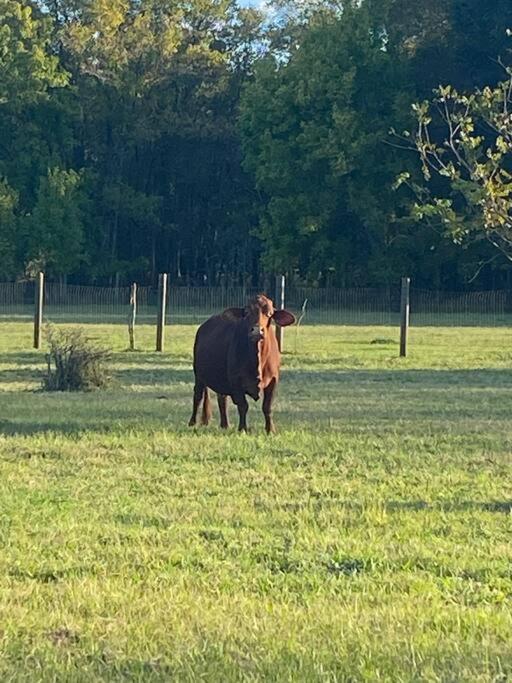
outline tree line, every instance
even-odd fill
[[[431,145],[443,155],[447,121],[430,117],[428,107],[414,104],[434,99],[433,89],[449,84],[464,114],[464,94],[491,88],[500,106],[499,84],[506,80],[512,11],[509,0],[345,0],[271,0],[264,12],[241,7],[232,0],[0,0],[0,280],[31,277],[41,268],[53,279],[103,284],[138,282],[154,283],[159,272],[170,272],[173,283],[258,284],[265,273],[284,272],[296,280],[318,285],[361,286],[389,285],[407,273],[421,286],[443,288],[511,286],[508,251],[487,238],[473,186],[459,187],[467,178],[457,167],[457,150],[452,149],[454,177],[437,171],[425,177]],[[465,136],[501,138],[499,192],[508,184],[509,138],[493,131],[476,135],[472,118]],[[466,231],[464,217],[469,214],[472,222]]]

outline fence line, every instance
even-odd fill
[[[435,324],[441,326],[487,326],[492,327],[512,324],[512,292],[503,290],[480,292],[460,292],[456,293],[431,291],[411,289],[411,320],[413,325],[418,326]]]
[[[293,310],[300,311],[307,300],[306,311],[303,324],[336,324],[354,325],[363,324],[386,325],[396,325],[399,319],[400,305],[400,291],[398,287],[392,288],[352,288],[348,289],[326,288],[317,288],[288,285],[286,292],[286,305]]]
[[[400,286],[381,288],[314,288],[288,284],[286,288],[286,307],[298,314],[306,303],[306,312],[302,324],[399,326],[400,320]],[[429,291],[410,287],[410,314],[411,326],[478,326],[485,327],[512,326],[512,291],[458,292]],[[44,322],[126,324],[128,319],[130,295],[130,287],[106,287],[67,285],[46,282],[44,290]],[[243,306],[247,298],[257,293],[257,289],[242,287],[176,287],[169,284],[166,301],[166,324],[197,324],[213,314],[231,306]],[[0,283],[0,320],[29,320],[33,319],[35,288],[33,282]],[[137,323],[156,325],[158,310],[158,289],[154,287],[137,287]]]
[[[9,317],[22,319],[26,318],[31,319],[33,316],[34,306],[35,282],[25,282],[15,283],[10,282],[6,283],[0,283],[0,317]]]

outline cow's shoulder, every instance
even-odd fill
[[[213,316],[207,320],[199,327],[197,337],[204,339],[210,339],[215,338],[226,339],[226,337],[232,336],[235,332],[240,319],[233,315],[227,314],[224,313]]]
[[[240,308],[228,308],[223,311],[218,317],[225,321],[230,322],[237,322],[243,319],[245,315],[244,309]]]

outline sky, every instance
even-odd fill
[[[246,7],[256,7],[260,6],[264,4],[265,0],[238,0],[240,5]]]

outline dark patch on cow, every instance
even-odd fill
[[[257,401],[262,394],[266,433],[273,432],[272,406],[276,387],[279,380],[280,354],[273,322],[283,327],[295,323],[295,317],[287,310],[275,310],[271,299],[261,294],[249,300],[246,308],[231,308],[203,323],[197,331],[194,347],[194,368],[195,380],[193,410],[189,425],[196,426],[198,409],[202,403],[202,424],[207,425],[211,417],[211,409],[208,390],[213,390],[217,395],[220,414],[220,427],[228,428],[227,399],[229,396],[237,406],[239,414],[239,431],[246,431],[248,406],[246,395]]]

